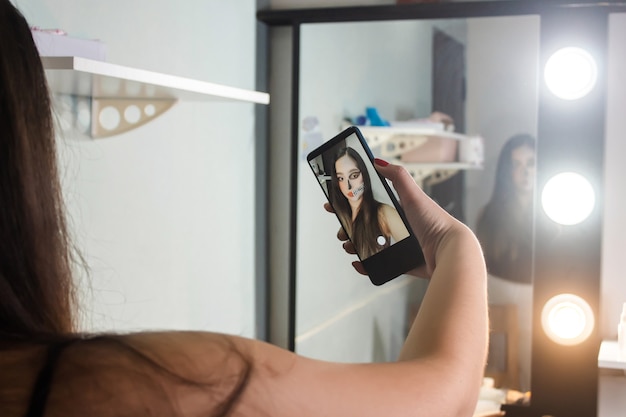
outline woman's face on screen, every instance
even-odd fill
[[[362,173],[358,167],[356,161],[347,155],[344,155],[335,162],[335,166],[337,179],[342,194],[351,202],[358,202],[362,199],[365,186]]]

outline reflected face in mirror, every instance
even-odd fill
[[[511,155],[513,166],[512,178],[517,194],[523,196],[531,196],[534,189],[535,173],[535,149],[527,145],[523,145],[513,150]]]
[[[353,210],[353,216],[354,218],[361,204],[365,186],[361,170],[357,165],[356,161],[346,154],[335,161],[336,180],[342,193],[348,200]]]
[[[494,189],[477,222],[477,235],[482,244],[488,269],[491,274],[510,281],[530,283],[531,279],[533,203],[533,195],[535,176],[535,138],[527,134],[520,134],[509,138],[502,148],[498,160]]]

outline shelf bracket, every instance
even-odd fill
[[[380,144],[381,148],[381,155],[386,158],[394,158],[398,159],[405,153],[422,146],[428,141],[428,136],[406,135],[394,135],[384,139]]]
[[[63,94],[56,94],[55,99],[55,109],[60,118],[62,130],[73,129],[94,139],[110,137],[135,129],[153,120],[167,111],[176,103],[178,99],[124,98],[119,99],[101,98],[95,98]]]
[[[93,98],[91,101],[91,138],[104,138],[120,134],[137,128],[151,121],[164,113],[172,107],[177,101],[176,99],[139,99],[135,98],[123,99],[115,99]]]

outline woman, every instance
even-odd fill
[[[532,255],[533,208],[535,173],[535,138],[526,134],[519,134],[510,138],[503,147],[500,153],[496,169],[495,184],[491,198],[483,210],[478,220],[476,231],[484,250],[489,274],[508,280],[521,283],[531,283]]]
[[[490,277],[488,283],[489,298],[499,304],[516,305],[518,341],[518,358],[519,376],[517,381],[509,381],[509,388],[525,391],[530,390],[530,373],[532,326],[532,266],[533,212],[535,173],[535,138],[527,134],[520,134],[510,137],[502,148],[497,164],[494,189],[490,200],[483,210],[477,224],[477,235],[483,247]]]
[[[350,147],[340,148],[336,154],[331,169],[331,197],[335,210],[356,248],[357,252],[362,259],[368,258],[393,243],[406,238],[409,234],[397,210],[390,205],[379,202],[374,197],[371,181],[368,170],[363,160],[357,151]]]
[[[308,359],[260,341],[210,332],[142,332],[120,335],[88,335],[75,333],[71,249],[65,224],[58,182],[52,124],[44,73],[26,21],[8,0],[0,0],[0,156],[0,197],[0,243],[0,415],[4,417],[73,416],[288,416],[351,415],[368,416],[431,415],[470,416],[475,406],[484,364],[487,335],[485,269],[480,248],[473,234],[424,195],[404,169],[380,161],[377,170],[393,182],[409,214],[408,219],[422,243],[431,283],[422,307],[407,338],[399,362],[382,364],[339,364]]]

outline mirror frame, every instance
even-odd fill
[[[604,148],[606,105],[606,72],[608,17],[611,12],[626,12],[626,3],[615,1],[598,3],[565,1],[528,0],[518,1],[497,1],[421,3],[397,5],[271,10],[261,10],[256,14],[259,20],[271,27],[287,27],[291,29],[291,92],[288,105],[290,112],[289,137],[281,139],[281,146],[290,147],[288,224],[289,252],[286,277],[271,277],[268,286],[270,290],[269,313],[270,342],[295,350],[297,196],[299,148],[299,86],[300,26],[307,23],[326,23],[512,16],[535,15],[540,17],[540,69],[550,54],[573,39],[592,48],[598,60],[599,74],[598,84],[589,96],[568,105],[552,97],[542,81],[538,87],[537,186],[540,190],[551,176],[564,170],[583,172],[595,187],[597,204],[590,217],[580,225],[568,227],[560,240],[550,242],[538,240],[533,246],[534,262],[531,379],[532,396],[530,406],[504,405],[507,417],[552,415],[589,417],[597,415],[598,366],[597,357],[601,340],[597,324],[588,340],[576,346],[561,346],[548,339],[541,327],[541,310],[546,300],[559,293],[570,292],[583,294],[598,319],[600,293]],[[544,216],[540,200],[535,198],[535,217]],[[272,290],[278,286],[284,287],[277,291]]]

